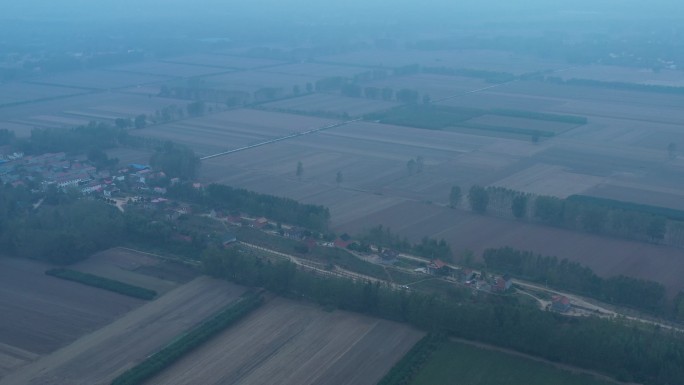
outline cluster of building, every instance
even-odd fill
[[[0,180],[4,183],[9,183],[16,187],[22,185],[39,186],[44,189],[50,185],[54,185],[61,189],[75,188],[85,194],[91,193],[99,189],[105,190],[102,180],[110,176],[108,171],[99,171],[86,161],[67,159],[65,152],[49,153],[39,155],[25,156],[21,153],[15,153],[4,157],[0,163]],[[112,193],[113,187],[107,191]]]
[[[75,189],[85,195],[95,194],[110,198],[123,190],[136,194],[146,193],[157,196],[164,196],[167,191],[165,187],[160,187],[155,181],[166,178],[165,173],[158,171],[153,171],[148,165],[138,164],[132,164],[112,172],[108,170],[98,170],[86,160],[69,159],[63,151],[58,153],[47,153],[39,155],[26,156],[22,153],[13,153],[0,156],[0,182],[9,183],[16,187],[22,185],[44,190],[53,185],[60,189]],[[170,184],[180,183],[180,178],[171,178]]]

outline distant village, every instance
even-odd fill
[[[168,220],[176,220],[182,215],[192,214],[193,209],[189,204],[173,201],[165,197],[167,190],[160,181],[164,180],[166,185],[173,185],[182,182],[177,178],[167,179],[163,172],[152,170],[148,164],[131,164],[111,170],[99,170],[86,160],[69,159],[64,152],[27,156],[22,153],[14,152],[4,154],[0,152],[0,181],[16,187],[21,186],[43,191],[52,186],[65,191],[72,190],[86,196],[105,198],[122,210],[126,203],[134,203],[146,209],[163,210]],[[345,234],[333,240],[321,240],[305,229],[290,225],[276,223],[264,217],[253,218],[245,215],[235,215],[211,209],[207,216],[234,226],[247,226],[299,242],[308,250],[318,247],[333,247],[353,250],[360,244]],[[489,275],[467,268],[453,267],[439,259],[434,259],[427,263],[420,263],[420,267],[413,269],[416,273],[438,276],[473,289],[473,293],[481,292],[503,294],[512,289],[512,278],[506,274],[501,276]],[[373,262],[381,264],[395,264],[400,256],[399,252],[387,248],[371,245],[368,253],[357,253],[360,257],[374,258]],[[564,313],[570,311],[571,305],[567,297],[554,295],[548,310]],[[223,239],[223,246],[228,247],[239,240],[231,233],[226,233]],[[202,185],[194,182],[193,187],[200,189]]]

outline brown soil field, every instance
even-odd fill
[[[449,190],[454,183],[466,191],[471,184],[497,185],[535,193],[564,197],[572,194],[592,192],[604,185],[628,186],[634,191],[613,189],[615,199],[624,196],[636,201],[642,193],[648,195],[650,204],[677,205],[676,199],[684,189],[684,180],[679,176],[684,169],[684,160],[667,160],[665,151],[649,148],[637,148],[619,143],[595,142],[577,139],[577,128],[538,144],[527,142],[440,131],[357,122],[318,133],[206,161],[204,165],[205,178],[265,193],[272,193],[330,207],[333,227],[338,232],[355,232],[375,224],[390,226],[417,240],[424,236],[443,237],[451,242],[455,251],[466,249],[480,251],[488,247],[507,245],[550,255],[556,255],[585,263],[600,274],[628,274],[663,282],[671,291],[684,288],[678,278],[684,265],[679,262],[683,253],[677,249],[591,236],[585,234],[491,218],[470,216],[471,220],[452,223],[454,212],[439,205],[422,204],[426,202],[446,204]],[[406,161],[417,156],[424,157],[425,165],[422,174],[408,175]],[[300,178],[294,176],[298,160],[304,164],[304,175]],[[338,187],[334,180],[337,171],[343,172],[344,180]],[[417,211],[406,210],[406,205],[417,205]],[[429,219],[417,220],[424,213],[431,213]]]
[[[174,63],[162,61],[146,61],[138,63],[130,64],[112,67],[107,68],[112,71],[130,72],[131,73],[173,77],[189,77],[215,74],[229,71],[227,69],[189,64]]]
[[[45,275],[44,271],[52,267],[44,264],[25,260],[2,257],[0,261],[0,336],[0,379],[10,370],[23,365],[41,355],[52,352],[84,335],[100,328],[120,316],[141,305],[145,302],[122,295]]]
[[[323,78],[314,74],[300,75],[266,72],[255,70],[239,72],[202,77],[202,80],[210,87],[226,90],[253,92],[263,88],[282,88],[285,94],[291,94],[294,86],[299,86],[301,90],[305,90],[307,82],[313,84],[319,79]]]
[[[147,383],[168,385],[198,383],[205,384],[290,384],[294,385],[317,384],[335,385],[340,384],[376,384],[392,366],[422,337],[423,333],[404,325],[341,311],[326,312],[314,306],[276,297],[232,327],[180,360]]]
[[[167,344],[175,337],[238,298],[246,289],[225,282],[205,277],[200,277],[128,313],[96,331],[84,336],[73,343],[20,368],[0,380],[0,385],[50,385],[54,384],[91,385],[109,384],[112,379]],[[46,314],[39,324],[43,327],[54,328],[53,324],[45,321],[50,318]],[[100,301],[105,306],[109,306],[106,302]]]
[[[684,272],[684,250],[676,248],[597,236],[545,226],[511,220],[478,215],[469,212],[413,202],[406,202],[368,215],[355,221],[336,225],[334,230],[352,234],[379,224],[390,227],[393,231],[414,241],[426,236],[445,239],[457,255],[464,250],[471,250],[478,256],[487,248],[510,246],[519,249],[564,258],[584,264],[602,276],[626,275],[660,282],[666,286],[670,295],[684,289],[684,282],[680,279]]]
[[[80,89],[46,85],[38,84],[34,84],[26,82],[12,82],[8,83],[0,84],[0,106],[10,103],[23,102],[27,102],[38,99],[42,99],[63,96],[81,94],[86,91]]]
[[[535,57],[510,53],[501,51],[483,50],[384,50],[376,49],[328,56],[319,58],[318,62],[329,63],[362,65],[378,67],[391,68],[414,64],[418,64],[428,67],[445,67],[465,69],[476,69],[520,74],[545,70],[565,68],[567,64],[561,62],[549,60],[542,60]]]
[[[96,70],[88,70],[68,72],[31,79],[36,82],[61,86],[86,88],[91,89],[103,89],[120,88],[128,86],[134,86],[142,84],[159,82],[169,78],[167,77],[158,76],[146,74],[136,74],[110,71],[102,69]]]
[[[398,103],[385,101],[346,97],[334,94],[322,94],[316,93],[295,98],[291,98],[264,104],[263,107],[270,108],[298,111],[309,113],[316,113],[321,112],[342,114],[340,113],[346,113],[352,116],[361,116],[368,113],[381,111],[389,109],[399,105]]]
[[[183,56],[175,57],[164,60],[165,62],[189,64],[205,66],[210,66],[226,68],[243,69],[252,69],[277,65],[284,63],[280,61],[267,59],[250,58],[238,56],[234,56],[222,54],[193,54]]]
[[[404,88],[418,91],[422,102],[423,95],[428,95],[433,100],[456,96],[465,94],[472,91],[493,85],[480,79],[465,77],[440,75],[434,74],[422,73],[418,74],[391,78],[364,83],[364,86],[371,86],[381,88],[392,88],[396,92]]]
[[[578,125],[559,122],[555,122],[531,119],[502,116],[492,115],[484,115],[466,121],[466,123],[473,123],[499,127],[507,127],[531,130],[547,131],[555,134],[559,134],[574,128]]]
[[[585,193],[601,183],[607,178],[570,172],[561,166],[537,163],[532,166],[502,179],[492,185],[534,194],[561,197],[559,198],[565,198],[571,195]]]
[[[588,65],[569,68],[557,74],[564,79],[588,79],[611,82],[619,82],[645,84],[680,87],[684,86],[684,74],[680,71],[664,69],[656,72],[650,69],[632,68],[614,66],[598,65]]]
[[[92,120],[107,121],[117,118],[132,118],[142,113],[154,116],[156,110],[172,105],[183,108],[190,102],[181,100],[165,98],[155,96],[151,97],[147,94],[135,95],[116,92],[109,93],[96,93],[84,95],[79,95],[61,99],[39,102],[16,106],[8,107],[0,109],[0,119],[3,123],[8,122],[40,127],[44,126],[49,127],[60,126],[73,121],[88,121]]]
[[[72,269],[100,276],[153,290],[161,295],[196,277],[200,274],[187,267],[170,262],[166,262],[152,255],[134,250],[121,248],[114,248],[91,255],[88,259],[71,266]]]
[[[319,78],[335,77],[338,76],[353,78],[357,74],[369,71],[363,68],[346,66],[323,64],[319,63],[305,62],[307,63],[286,64],[272,67],[260,70],[262,72],[268,72],[302,76],[315,76]]]
[[[136,130],[133,134],[165,140],[171,140],[186,144],[195,150],[199,155],[203,156],[231,149],[238,148],[298,132],[325,126],[334,123],[334,120],[313,117],[245,109],[238,109],[209,115],[203,117],[152,126],[141,130]]]

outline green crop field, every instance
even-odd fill
[[[587,375],[573,373],[539,362],[501,352],[493,351],[455,342],[448,342],[438,349],[413,379],[410,385],[513,385],[517,384],[534,385],[607,385],[611,383],[596,379]]]

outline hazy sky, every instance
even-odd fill
[[[646,2],[642,0],[574,0],[570,1],[548,0],[431,0],[424,1],[408,0],[354,0],[340,1],[296,0],[259,0],[241,1],[219,0],[20,0],[1,0],[2,4],[0,18],[9,19],[21,18],[26,19],[37,18],[70,19],[94,18],[99,19],[116,18],[137,19],[205,17],[216,18],[239,14],[257,15],[261,13],[295,17],[299,16],[363,14],[367,12],[409,16],[413,14],[431,14],[445,17],[452,13],[457,16],[459,12],[497,13],[538,12],[560,15],[571,12],[598,12],[606,14],[639,16],[659,14],[663,16],[684,18],[684,0],[659,0]]]

